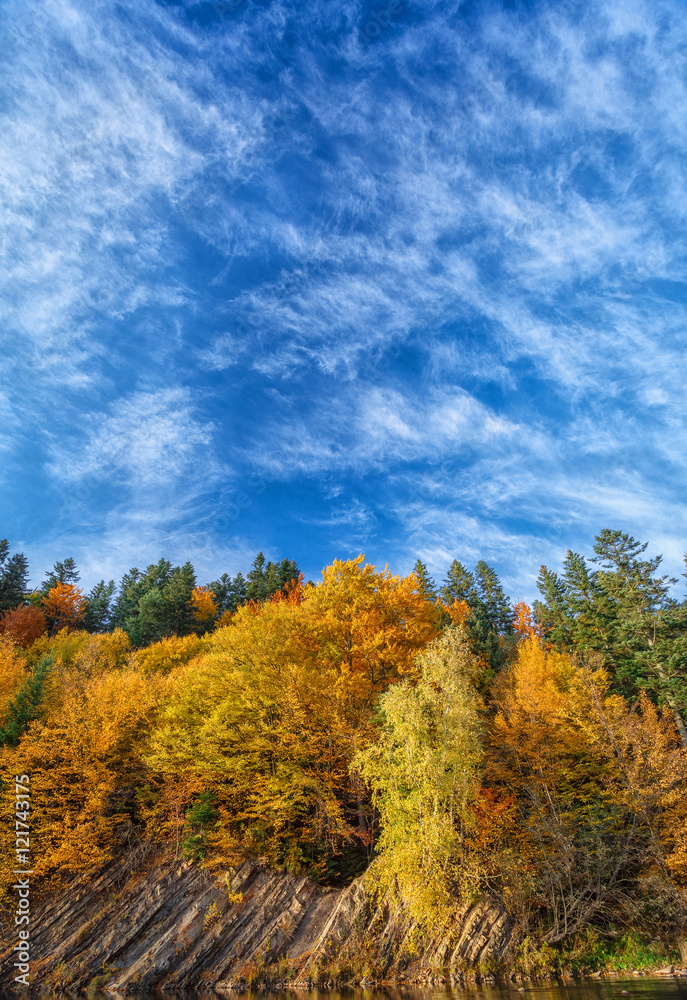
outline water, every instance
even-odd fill
[[[622,991],[627,990],[630,996],[622,1000],[687,1000],[687,979],[642,977],[615,978],[602,980],[577,980],[572,983],[559,983],[525,984],[525,994],[519,993],[517,984],[463,987],[447,986],[432,988],[396,987],[392,986],[338,991],[320,990],[286,990],[278,993],[267,991],[245,992],[227,991],[220,994],[211,991],[137,994],[137,1000],[215,1000],[220,996],[229,1000],[522,1000],[527,1000],[527,994],[532,994],[529,1000],[621,1000]],[[96,1000],[112,1000],[120,995],[111,994],[88,994]]]

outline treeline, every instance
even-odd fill
[[[342,883],[366,869],[369,890],[400,894],[422,929],[450,928],[455,908],[484,894],[500,898],[519,923],[525,940],[574,952],[584,934],[617,939],[631,928],[674,943],[686,934],[687,910],[687,601],[671,593],[676,581],[660,574],[660,559],[624,532],[605,530],[598,536],[590,559],[570,551],[559,571],[542,567],[536,605],[512,605],[492,567],[481,561],[471,570],[455,559],[438,585],[421,562],[403,579],[356,560],[334,561],[317,584],[303,582],[294,562],[268,564],[259,556],[243,584],[227,577],[199,589],[192,570],[163,563],[126,575],[112,603],[108,632],[56,621],[31,642],[16,642],[9,627],[0,638],[0,778],[31,774],[34,876],[54,885],[141,841],[152,839],[220,874],[249,855],[327,883]],[[19,587],[21,602],[5,612],[5,622],[22,609],[49,609]],[[78,587],[57,564],[41,603],[58,587]],[[0,886],[12,886],[12,858],[0,860]],[[7,840],[13,819],[7,799],[1,820]]]
[[[198,584],[194,568],[190,562],[178,567],[163,559],[142,571],[135,567],[124,574],[118,588],[113,580],[101,580],[86,595],[79,586],[80,574],[72,557],[56,562],[39,588],[28,591],[29,568],[27,558],[21,553],[10,556],[9,542],[0,539],[0,629],[24,647],[46,632],[52,636],[64,628],[71,630],[82,628],[92,633],[108,632],[118,628],[125,631],[134,645],[140,647],[170,636],[202,634],[214,627],[224,614],[233,612],[248,601],[263,601],[299,582],[299,570],[295,560],[267,561],[260,551],[246,576],[239,572],[233,577],[225,573],[217,580],[205,585]]]

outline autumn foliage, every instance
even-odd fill
[[[6,636],[18,645],[25,647],[30,645],[47,631],[47,618],[40,609],[32,605],[20,605],[5,613],[0,620],[0,632]]]
[[[218,610],[218,606],[209,587],[197,587],[192,590],[192,602],[196,619],[201,622],[210,622],[217,616]]]
[[[87,602],[81,590],[74,585],[58,582],[42,600],[43,612],[49,624],[51,635],[65,628],[71,631],[83,626],[84,618]]]
[[[438,589],[424,568],[405,577],[376,569],[360,558],[333,561],[317,584],[306,583],[293,564],[256,562],[255,572],[197,587],[193,568],[160,563],[128,574],[115,625],[104,628],[107,587],[88,602],[74,582],[56,582],[0,619],[0,782],[18,773],[31,773],[35,878],[46,888],[86,873],[134,844],[153,841],[169,852],[220,873],[248,857],[331,884],[342,884],[364,871],[369,892],[400,896],[421,931],[448,934],[457,911],[481,896],[500,899],[524,934],[550,947],[611,923],[675,940],[687,926],[687,751],[683,741],[685,636],[678,602],[670,603],[641,567],[642,600],[609,577],[585,577],[583,564],[569,557],[566,577],[545,576],[547,608],[508,603],[492,568],[479,562],[474,575],[455,560],[444,588]],[[0,836],[10,839],[11,800],[0,806]],[[13,878],[8,856],[0,860],[0,891],[7,893]],[[649,592],[658,594],[651,633]],[[581,600],[596,585],[596,605]],[[24,709],[27,690],[41,701]]]

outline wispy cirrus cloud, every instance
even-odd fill
[[[247,1],[229,15],[211,4],[144,2],[121,7],[77,0],[43,0],[30,23],[12,1],[0,13],[8,45],[0,174],[6,195],[0,306],[9,346],[2,360],[13,417],[11,467],[30,451],[30,467],[10,485],[10,502],[36,484],[53,498],[83,480],[93,484],[79,508],[92,537],[168,538],[197,552],[272,545],[318,567],[348,542],[408,569],[418,553],[435,560],[482,552],[514,582],[531,587],[533,561],[555,557],[562,542],[583,547],[608,522],[656,539],[674,558],[684,535],[684,318],[686,89],[683,66],[687,28],[674,1],[522,6],[408,3],[370,45],[364,37],[367,7]],[[38,536],[41,506],[33,523],[15,518],[20,539]],[[207,510],[241,510],[237,523]],[[58,531],[73,523],[65,500]],[[261,490],[240,488],[258,474]]]
[[[91,415],[79,434],[65,447],[65,441],[53,444],[53,460],[49,468],[52,474],[68,482],[91,481],[116,476],[135,492],[179,486],[183,481],[185,488],[194,488],[193,477],[202,468],[204,477],[217,476],[219,469],[212,456],[213,426],[196,419],[189,390],[174,388],[154,391],[140,391],[120,400],[106,412]]]

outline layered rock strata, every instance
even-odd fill
[[[191,863],[159,858],[134,866],[122,860],[113,862],[88,881],[77,882],[37,906],[32,923],[31,974],[36,988],[46,990],[81,990],[91,986],[121,994],[159,990],[213,990],[219,992],[261,982],[304,986],[334,979],[397,978],[410,970],[442,969],[457,974],[503,959],[512,943],[513,923],[499,906],[486,900],[461,911],[449,937],[428,941],[418,953],[416,929],[400,907],[386,903],[371,907],[359,880],[344,889],[321,888],[307,878],[272,871],[249,861],[219,881]],[[3,925],[2,989],[12,987],[12,927]]]

